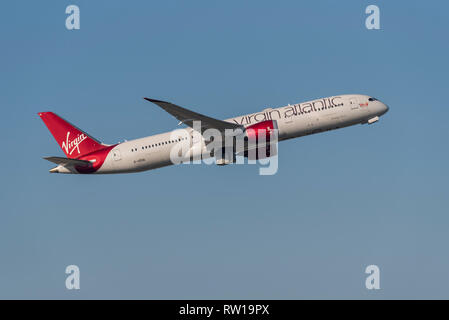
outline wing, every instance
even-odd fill
[[[203,115],[189,110],[168,102],[153,99],[145,98],[144,99],[153,103],[157,105],[164,110],[173,116],[181,122],[193,128],[193,121],[200,121],[202,130],[206,128],[214,128],[218,130],[223,132],[227,129],[232,129],[232,130],[245,128],[241,125],[236,124],[220,120]]]
[[[88,161],[84,160],[73,159],[61,157],[45,157],[44,159],[59,165],[68,166],[80,166],[87,167],[92,166],[92,163]]]

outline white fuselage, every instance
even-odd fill
[[[370,102],[371,97],[364,95],[340,95],[277,108],[269,108],[260,112],[236,117],[224,121],[240,124],[246,127],[265,120],[277,120],[279,141],[358,124],[377,122],[379,116],[387,112],[388,108],[385,104],[375,99]],[[96,173],[103,173],[136,172],[153,169],[173,164],[170,157],[172,149],[176,144],[174,140],[181,137],[179,129],[173,131],[128,141],[119,144],[112,149],[101,168]],[[203,158],[210,153],[204,152]]]

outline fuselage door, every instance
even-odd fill
[[[113,155],[113,159],[116,161],[121,160],[121,156],[120,151],[119,149],[113,149],[112,151]]]
[[[356,97],[352,97],[349,99],[349,103],[351,110],[355,110],[360,108],[358,100]]]

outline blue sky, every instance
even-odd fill
[[[227,1],[73,1],[6,1],[0,11],[0,59],[2,162],[0,245],[0,298],[78,298],[195,299],[236,298],[292,299],[309,298],[449,298],[448,212],[447,85],[449,44],[447,38],[449,5],[442,1]],[[51,165],[41,157],[63,154],[36,113],[40,111],[54,111],[107,144],[175,129],[177,120],[141,98],[145,96],[167,100],[219,119],[346,92],[373,95],[388,104],[391,110],[374,126],[357,126],[280,143],[279,170],[275,176],[259,176],[257,166],[176,166],[137,174],[98,176],[48,174]],[[368,291],[365,287],[365,266],[376,263],[381,269],[381,291]],[[81,9],[81,30],[69,31],[65,28],[65,8],[74,3]],[[371,3],[380,6],[381,30],[365,29],[365,7]],[[65,290],[65,270],[72,263],[81,269],[81,290]]]

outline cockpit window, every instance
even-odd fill
[[[367,100],[372,101],[376,101],[379,99],[373,98],[375,97],[371,97]]]

